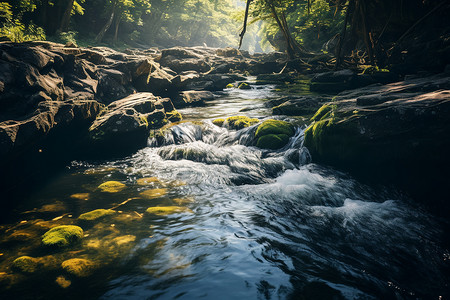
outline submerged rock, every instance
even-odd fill
[[[193,213],[193,211],[188,208],[179,206],[159,206],[157,207],[149,207],[146,211],[147,214],[155,215],[160,216],[165,216],[177,213],[181,213],[185,212],[189,213]]]
[[[92,273],[95,269],[95,263],[89,260],[80,258],[75,258],[64,261],[61,265],[61,267],[68,273],[77,277],[86,277],[92,274]]]
[[[117,213],[113,210],[109,209],[97,209],[80,215],[78,218],[79,220],[84,221],[93,221],[102,218],[106,216],[111,215]]]
[[[79,241],[83,238],[83,230],[81,227],[72,225],[61,225],[63,226],[58,226],[51,229],[45,233],[42,237],[42,243],[46,246],[50,246],[65,247],[73,245]]]
[[[12,264],[11,268],[14,270],[24,273],[33,273],[37,270],[39,259],[28,256],[21,256],[13,261]]]
[[[251,87],[248,83],[244,82],[243,82],[239,84],[238,88],[241,89],[251,89]]]
[[[143,186],[152,184],[156,183],[160,183],[159,179],[156,177],[147,177],[145,178],[140,178],[136,180],[136,183],[139,185]]]
[[[108,181],[99,185],[98,188],[99,189],[103,192],[112,193],[116,193],[121,191],[126,188],[126,185],[120,182],[116,181]]]
[[[144,191],[140,193],[141,196],[148,199],[152,199],[157,198],[163,196],[167,193],[167,189],[161,188],[163,189],[152,189]]]

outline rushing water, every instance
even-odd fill
[[[255,126],[235,131],[213,125],[210,118],[241,114],[264,119],[271,113],[264,105],[264,100],[276,97],[272,86],[262,86],[246,91],[230,89],[206,107],[185,109],[181,112],[189,120],[166,130],[164,141],[149,140],[149,146],[129,158],[103,163],[73,162],[64,173],[51,180],[27,202],[20,204],[12,220],[1,226],[0,263],[0,298],[137,299],[379,299],[446,299],[449,295],[449,253],[445,239],[447,220],[441,220],[408,203],[394,190],[364,185],[344,174],[330,168],[313,164],[307,151],[302,145],[304,127],[300,126],[286,147],[278,151],[263,151],[252,146]],[[85,236],[80,244],[66,250],[47,250],[40,245],[40,237],[48,228],[62,224],[75,224],[83,227]],[[92,260],[96,266],[89,276],[79,278],[63,271],[59,264],[70,258],[82,258]],[[12,260],[23,255],[40,258],[38,270],[31,274],[20,274],[10,268]],[[76,218],[81,214],[99,208],[113,208],[117,213],[92,223],[83,223]],[[100,192],[98,185],[111,180],[124,183],[127,187],[115,193]],[[160,216],[146,213],[146,208],[155,206],[178,206],[176,213]],[[159,196],[144,193],[158,188]],[[143,183],[139,179],[157,177]]]

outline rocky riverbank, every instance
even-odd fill
[[[183,118],[176,108],[203,105],[226,87],[252,88],[247,84],[235,84],[246,80],[246,75],[257,75],[257,84],[276,84],[280,89],[280,97],[266,102],[275,115],[301,116],[307,126],[304,145],[309,149],[314,162],[333,166],[369,181],[398,186],[417,198],[423,199],[431,190],[435,199],[444,194],[448,177],[444,172],[450,165],[450,161],[445,152],[449,145],[450,129],[449,124],[450,76],[446,74],[411,77],[373,68],[360,72],[349,70],[325,72],[324,65],[317,61],[313,64],[299,60],[287,63],[283,53],[258,54],[252,55],[232,48],[220,49],[201,47],[117,51],[106,48],[76,48],[48,42],[34,42],[21,44],[0,43],[0,166],[2,170],[2,186],[7,190],[30,184],[75,159],[103,159],[128,155],[145,146],[151,131]],[[286,143],[289,136],[285,135],[280,145]]]

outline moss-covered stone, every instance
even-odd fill
[[[166,216],[172,214],[185,212],[189,213],[193,213],[193,211],[188,208],[180,206],[160,206],[156,207],[149,207],[146,211],[146,213],[153,215],[162,216]]]
[[[71,281],[69,280],[65,277],[61,275],[62,276],[58,276],[55,281],[60,287],[66,289],[64,288],[68,288],[71,284]]]
[[[294,127],[293,125],[285,121],[277,120],[270,119],[265,121],[260,125],[259,125],[256,131],[255,136],[257,138],[259,138],[265,135],[272,134],[284,134],[290,137],[294,135],[295,131],[294,132]]]
[[[82,228],[78,226],[70,225],[61,225],[63,226],[58,226],[51,229],[45,233],[42,237],[42,243],[46,246],[66,247],[74,244],[82,239],[84,233]]]
[[[147,199],[152,199],[157,198],[163,196],[167,193],[167,189],[161,188],[163,189],[152,189],[144,191],[140,193],[141,196]]]
[[[274,150],[279,149],[286,145],[289,141],[289,136],[285,134],[269,134],[261,137],[257,140],[257,144],[255,145],[259,148],[268,149]]]
[[[253,125],[258,123],[259,121],[258,119],[254,118],[250,118],[246,116],[235,116],[231,117],[228,117],[226,120],[228,124],[228,126],[232,129],[239,130]]]
[[[329,117],[331,112],[332,112],[333,107],[332,105],[328,103],[329,104],[325,104],[321,107],[317,111],[313,116],[311,119],[311,121],[317,121],[325,119]]]
[[[77,277],[86,277],[90,275],[91,275],[95,268],[95,263],[89,260],[80,258],[75,258],[64,261],[61,265],[61,267],[68,273]]]
[[[235,87],[234,84],[230,83],[226,85],[226,88],[234,88]]]
[[[238,88],[241,89],[251,89],[251,87],[248,83],[244,82],[243,82],[239,84]]]
[[[37,270],[38,266],[38,260],[39,259],[28,256],[21,256],[13,261],[11,266],[13,270],[24,273],[33,273]]]
[[[116,213],[114,210],[108,209],[97,209],[80,215],[78,219],[82,221],[93,221],[104,217]]]
[[[98,188],[99,189],[103,192],[112,193],[116,193],[121,191],[126,188],[126,185],[120,182],[116,181],[108,181],[99,185]]]
[[[160,183],[159,179],[156,177],[147,177],[145,178],[140,178],[136,180],[136,183],[139,185],[144,186],[153,184],[158,183]]]
[[[222,127],[225,121],[226,120],[222,118],[219,118],[214,120],[213,119],[212,123],[217,126]]]

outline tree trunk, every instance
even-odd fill
[[[65,9],[61,22],[59,29],[58,28],[57,33],[61,33],[62,32],[67,31],[70,23],[70,21],[72,10],[74,3],[75,0],[69,0]]]
[[[118,39],[118,34],[119,26],[121,19],[120,17],[116,17],[115,28],[114,40],[113,41],[114,45],[117,45]]]
[[[98,43],[99,43],[102,41],[105,34],[107,32],[111,25],[114,19],[115,14],[116,4],[118,2],[114,2],[110,17],[106,23],[100,31],[96,37],[95,41]]]

